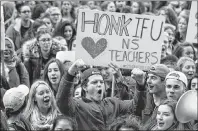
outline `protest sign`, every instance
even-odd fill
[[[4,18],[3,7],[1,3],[1,17],[0,21],[1,31],[1,50],[4,50],[5,48],[5,31]]]
[[[126,68],[131,69],[137,67],[146,70],[152,65],[160,62],[163,39],[164,24],[165,18],[161,16],[140,15],[132,14],[127,14],[111,12],[107,12],[88,10],[79,10],[77,30],[76,47],[76,59],[82,59],[88,64],[98,66],[108,66],[109,63],[113,63],[117,65],[121,68]]]
[[[190,14],[189,19],[187,32],[186,39],[187,42],[196,43],[198,43],[198,11],[197,7],[198,9],[197,4],[198,4],[197,1],[192,1],[191,6]]]
[[[59,51],[58,53],[57,51],[56,58],[57,59],[61,60],[60,61],[64,63],[65,61],[69,61],[74,62],[75,60],[75,51]]]

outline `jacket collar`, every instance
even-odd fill
[[[16,18],[15,21],[14,27],[13,28],[18,32],[20,32],[21,26],[21,20],[22,22],[21,18]],[[30,18],[30,22],[32,23],[35,22],[31,19]]]
[[[93,100],[88,99],[84,97],[82,97],[82,99],[85,103],[89,103],[93,102],[98,104],[102,102],[100,101],[96,101],[92,99]]]

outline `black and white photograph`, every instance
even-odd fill
[[[164,131],[181,130],[198,130],[198,103],[197,99],[198,95],[198,1],[194,0],[190,1],[186,0],[170,0],[166,1],[158,0],[124,0],[122,1],[114,0],[17,0],[0,0],[1,8],[0,31],[0,50],[1,54],[0,61],[0,114],[1,118],[0,131],[141,131],[160,130]]]

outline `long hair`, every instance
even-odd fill
[[[140,1],[135,1],[133,2],[137,2],[137,3],[139,6],[139,10],[138,14],[143,14],[145,11],[145,7],[144,3]],[[133,13],[133,12],[132,11],[132,13]]]
[[[166,99],[162,101],[159,106],[162,105],[166,105],[170,107],[174,116],[174,120],[173,124],[166,130],[192,130],[192,125],[190,123],[186,123],[184,124],[179,122],[176,117],[175,112],[175,110],[177,102],[178,101]],[[152,123],[148,126],[147,126],[146,130],[150,130],[157,124],[156,122],[158,121],[156,121]]]
[[[70,1],[67,2],[71,2],[70,3],[72,7],[70,13],[70,14],[73,19],[74,22],[76,18],[75,9],[73,3]],[[65,16],[64,10],[63,10],[61,6],[61,12],[63,17]],[[61,5],[62,7],[62,5],[64,1],[63,2],[62,0]]]
[[[76,34],[76,29],[74,25],[73,23],[72,25],[72,23],[68,21],[63,21],[65,22],[60,22],[55,29],[53,35],[53,37],[59,36],[63,36],[61,37],[65,38],[64,31],[66,26],[71,26],[72,30],[72,36],[70,40],[66,40],[68,45],[68,50],[71,50],[72,46],[73,43],[72,43],[75,38]]]
[[[66,26],[71,26],[73,32],[71,40],[76,34],[76,30],[75,27],[72,23],[68,21],[65,21],[61,23],[62,22],[60,22],[54,31],[53,36],[53,37],[58,36],[63,36],[61,37],[65,38],[64,31]]]
[[[192,81],[194,78],[198,78],[198,74],[195,74],[193,78],[189,81],[188,86],[188,90],[193,90],[191,89]]]
[[[143,128],[140,130],[150,130],[157,124],[157,120],[156,119],[157,113],[156,113],[158,109],[158,108],[153,112],[153,113],[151,117],[150,116],[150,120],[149,118],[146,123],[144,125],[143,124],[141,128]],[[170,127],[172,128],[173,125],[174,125],[174,127],[177,123],[176,122],[176,117],[174,112],[176,105],[177,102],[173,100],[170,100],[166,99],[162,101],[158,107],[160,106],[161,105],[166,105],[170,107],[171,108],[174,115],[175,123],[172,123],[174,124]]]
[[[188,42],[185,42],[179,45],[184,48],[186,47],[190,47],[188,46],[192,47],[193,51],[193,55],[194,55],[193,59],[195,62],[196,58],[196,52],[192,44]]]
[[[52,102],[51,107],[51,111],[52,111],[54,115],[60,112],[59,111],[59,110],[56,104],[56,101],[52,91],[48,84],[44,81],[42,80],[39,80],[35,81],[32,85],[30,90],[28,99],[26,107],[23,114],[27,120],[30,120],[31,114],[32,114],[34,110],[36,110],[37,105],[35,101],[36,90],[38,86],[42,84],[47,86],[48,88],[49,86],[49,89],[52,95],[51,98]]]
[[[51,59],[45,66],[43,76],[43,80],[48,83],[52,90],[52,85],[50,81],[49,82],[48,73],[48,68],[51,63],[56,63],[58,66],[60,73],[60,77],[61,79],[64,73],[64,67],[61,61],[57,59]]]

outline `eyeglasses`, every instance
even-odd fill
[[[20,12],[25,14],[26,13],[30,13],[32,11],[29,10],[24,11]]]
[[[52,40],[51,38],[42,38],[44,39],[40,39],[39,41],[46,42],[48,42]]]

